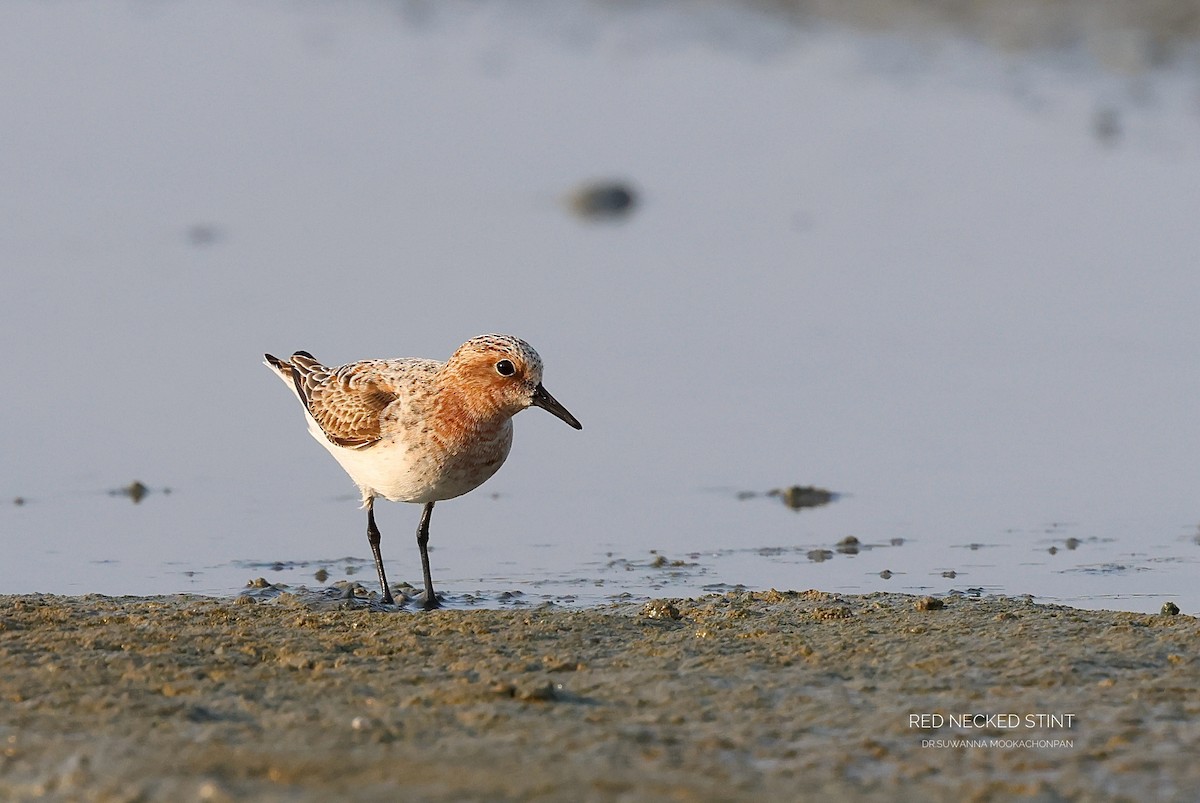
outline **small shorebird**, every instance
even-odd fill
[[[583,427],[542,385],[543,366],[539,355],[529,344],[511,335],[491,334],[468,339],[446,362],[415,358],[359,361],[338,367],[325,367],[306,351],[295,352],[288,362],[266,353],[265,362],[293,391],[303,404],[311,435],[328,450],[359,487],[367,514],[367,531],[385,603],[394,603],[380,554],[380,534],[372,512],[375,498],[424,504],[417,535],[425,587],[424,607],[428,610],[439,606],[431,579],[427,547],[431,513],[436,501],[452,499],[471,491],[495,474],[507,457],[512,443],[512,416],[531,405],[543,408],[578,430]]]

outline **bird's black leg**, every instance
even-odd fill
[[[421,557],[425,588],[425,598],[423,606],[425,610],[431,610],[441,607],[433,588],[427,548],[429,537],[429,524],[434,502],[427,502],[424,508],[417,534],[417,541]]]
[[[393,604],[394,600],[386,579],[380,548],[381,535],[375,522],[373,511],[373,497],[367,499],[366,504],[368,515],[367,535],[373,554],[378,575],[382,590],[382,602],[386,604]]]

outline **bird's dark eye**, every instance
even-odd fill
[[[497,362],[495,366],[498,373],[503,376],[512,376],[516,371],[514,364],[510,360],[504,359]]]

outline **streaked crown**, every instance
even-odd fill
[[[499,362],[507,358],[512,362],[516,375],[535,385],[541,381],[543,373],[543,366],[541,358],[533,347],[522,339],[506,334],[486,334],[472,338],[461,345],[450,359],[449,363],[471,363],[489,361]]]

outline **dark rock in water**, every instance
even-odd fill
[[[135,504],[139,503],[149,492],[149,488],[139,481],[134,481],[129,485],[111,493],[114,495],[121,495],[128,496]]]
[[[854,555],[859,553],[860,542],[855,536],[851,535],[840,540],[835,547],[840,554]]]
[[[627,217],[635,209],[638,202],[637,192],[627,183],[616,181],[599,181],[584,184],[571,193],[568,199],[569,206],[576,215],[582,218],[596,220],[607,219],[611,220]]]
[[[159,493],[165,495],[169,495],[172,490],[168,488],[152,489],[140,481],[136,480],[126,486],[107,491],[110,496],[122,496],[127,497],[132,500],[135,504],[139,503],[151,493]]]
[[[880,572],[879,575],[882,579],[890,579],[895,574],[891,570],[885,569]]]
[[[1161,615],[1174,616],[1180,614],[1180,608],[1174,603],[1170,601],[1164,603],[1161,609]]]
[[[823,488],[812,486],[792,486],[787,488],[769,490],[766,495],[780,498],[784,505],[793,510],[822,506],[838,499],[840,495]]]

